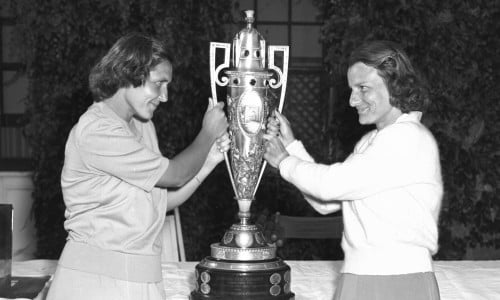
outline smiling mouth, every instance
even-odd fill
[[[358,115],[359,114],[364,114],[368,112],[369,111],[369,107],[365,107],[361,108],[357,108]]]

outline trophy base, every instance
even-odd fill
[[[291,271],[289,266],[279,258],[261,261],[234,261],[217,259],[210,257],[205,257],[196,267],[196,285],[195,290],[190,293],[190,300],[232,300],[236,299],[243,300],[268,300],[277,299],[282,300],[295,299],[295,294],[291,292]]]

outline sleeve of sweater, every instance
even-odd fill
[[[305,192],[302,192],[306,201],[317,211],[322,214],[327,214],[335,212],[341,209],[341,203],[337,201],[331,202],[327,202],[317,198]],[[305,162],[314,163],[314,160],[306,150],[302,143],[302,142],[295,140],[288,145],[286,149],[289,153],[289,154],[298,158]]]
[[[281,162],[279,168],[283,178],[293,184],[305,194],[330,203],[334,200],[358,200],[383,191],[411,184],[417,182],[422,183],[427,180],[426,176],[434,166],[437,145],[432,137],[422,125],[413,123],[396,123],[376,133],[373,139],[368,135],[362,138],[355,150],[344,162],[330,165],[319,164],[301,159],[292,153],[299,153],[293,150],[291,155]],[[359,147],[360,143],[366,146]]]
[[[78,135],[77,142],[77,146],[84,162],[91,169],[106,173],[147,191],[151,191],[158,180],[169,166],[169,160],[161,155],[159,152],[156,152],[137,141],[136,137],[120,123],[110,118],[102,118],[97,120],[87,119],[77,126]]]

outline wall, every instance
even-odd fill
[[[0,172],[0,203],[12,204],[14,217],[13,224],[13,260],[17,261],[30,259],[34,258],[34,253],[36,249],[36,233],[32,211],[33,200],[32,195],[33,186],[31,178],[31,172]]]

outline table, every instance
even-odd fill
[[[435,261],[434,265],[442,300],[491,300],[500,299],[500,261]],[[286,261],[292,269],[292,290],[296,295],[296,300],[331,300],[335,289],[335,282],[342,264],[342,261]],[[197,262],[172,262],[161,265],[167,297],[170,300],[187,300],[189,294],[194,288],[194,269]],[[13,262],[13,276],[40,276],[54,273],[57,261],[51,260],[31,260],[22,262]],[[35,300],[43,300],[45,292],[42,292]]]

